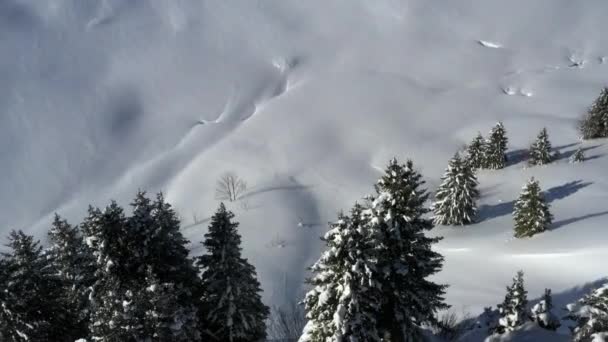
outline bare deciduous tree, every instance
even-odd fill
[[[297,341],[302,333],[304,327],[306,323],[306,320],[304,308],[296,302],[293,302],[281,308],[276,307],[272,308],[270,318],[269,316],[268,333],[269,340],[284,341]]]
[[[235,201],[247,190],[247,185],[245,181],[232,172],[225,172],[220,178],[217,183],[216,188],[216,199],[221,200],[227,200],[231,202]]]

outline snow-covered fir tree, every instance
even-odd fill
[[[608,283],[592,292],[576,302],[568,305],[567,309],[569,313],[568,318],[574,321],[576,326],[572,327],[573,339],[574,342],[602,342],[608,340]]]
[[[515,223],[514,232],[514,236],[518,238],[529,237],[547,230],[551,227],[553,217],[549,210],[549,205],[546,201],[543,195],[538,181],[533,178],[527,182],[514,206],[514,210],[513,214]]]
[[[72,325],[72,336],[85,337],[89,335],[88,331],[90,311],[88,296],[90,292],[89,288],[95,283],[95,261],[90,251],[85,244],[77,226],[73,226],[56,214],[50,230],[48,234],[50,245],[48,249],[47,254],[52,266],[62,283],[63,295],[66,305],[74,313],[78,313]]]
[[[588,110],[579,123],[579,130],[583,139],[592,139],[608,137],[608,88],[604,88],[601,92],[599,96]]]
[[[179,295],[183,292],[172,282],[161,282],[149,266],[147,274],[145,288],[141,293],[140,298],[141,304],[144,309],[145,337],[151,337],[153,341],[165,341],[186,342],[200,340],[201,334],[196,323],[198,319],[196,316],[197,312],[180,303]]]
[[[485,142],[483,137],[480,132],[471,142],[467,147],[466,156],[465,162],[473,169],[478,169],[484,167],[484,160]]]
[[[479,196],[477,188],[478,183],[473,169],[456,154],[449,162],[441,183],[437,192],[432,208],[434,212],[434,223],[437,225],[463,225],[471,223],[474,221],[477,211],[476,201]]]
[[[445,285],[436,284],[427,278],[440,271],[444,258],[430,247],[441,239],[426,237],[424,232],[433,228],[432,221],[424,216],[430,211],[425,205],[428,195],[425,189],[420,188],[424,183],[420,174],[414,170],[412,160],[400,165],[395,158],[389,164],[384,174],[376,185],[376,196],[370,198],[370,207],[366,212],[370,220],[370,225],[379,233],[378,268],[383,273],[377,278],[381,285],[383,296],[381,303],[381,311],[378,317],[380,334],[390,336],[390,341],[420,341],[420,326],[425,323],[436,324],[436,311],[449,307],[444,302]]]
[[[0,264],[0,318],[0,341],[72,341],[83,336],[74,336],[72,322],[76,321],[69,307],[65,306],[61,280],[57,276],[42,250],[38,241],[20,231],[12,231],[9,236],[8,246],[10,250],[4,254]]]
[[[506,151],[507,153],[508,140],[504,126],[502,122],[498,122],[491,130],[484,145],[484,156],[483,167],[489,169],[501,169],[506,166],[507,158]]]
[[[551,152],[552,147],[551,146],[546,128],[543,128],[538,135],[535,141],[531,146],[529,150],[529,165],[544,165],[550,163],[553,159]]]
[[[122,208],[113,202],[103,211],[93,208],[89,208],[89,216],[82,225],[86,241],[94,256],[97,264],[96,279],[91,296],[91,303],[93,308],[92,321],[90,328],[93,339],[100,341],[129,340],[141,340],[152,339],[157,332],[148,328],[154,325],[148,312],[153,305],[152,300],[159,301],[150,294],[150,278],[154,280],[167,291],[171,291],[167,298],[177,298],[173,304],[178,306],[174,318],[182,327],[171,340],[197,341],[201,338],[200,333],[202,327],[198,322],[198,301],[201,295],[200,286],[192,260],[187,257],[186,241],[179,231],[179,221],[171,208],[160,195],[154,203],[140,191],[132,203],[133,215],[127,218]]]
[[[133,340],[141,336],[132,332],[133,328],[132,324],[138,325],[129,316],[132,293],[130,289],[136,287],[129,281],[128,260],[128,252],[125,246],[128,239],[125,235],[126,220],[123,209],[115,202],[113,202],[102,211],[96,208],[89,207],[89,214],[82,224],[82,228],[86,244],[93,254],[96,263],[95,282],[91,288],[90,300],[91,312],[91,322],[89,327],[92,340],[103,342],[110,342],[122,340]]]
[[[350,217],[340,214],[337,222],[330,225],[330,230],[323,236],[327,249],[320,258],[310,269],[316,274],[308,281],[314,287],[306,296],[304,301],[308,321],[299,342],[352,341],[380,341],[377,324],[382,294],[377,282],[378,272],[376,268],[375,243],[375,231],[371,229],[360,205],[356,204],[352,209]]]
[[[582,147],[579,147],[575,152],[569,159],[569,162],[572,163],[579,163],[585,161],[585,156],[584,151]]]
[[[262,340],[266,335],[265,321],[269,313],[269,309],[262,303],[260,293],[260,285],[256,277],[255,269],[246,259],[241,256],[241,238],[237,230],[238,222],[233,222],[234,214],[226,209],[223,203],[212,217],[208,231],[203,242],[207,252],[198,258],[197,264],[202,271],[202,281],[204,292],[202,298],[203,323],[210,334],[206,340],[215,340],[225,342],[252,342]]]
[[[495,332],[501,334],[507,332],[512,331],[519,326],[523,325],[528,319],[526,305],[527,307],[527,292],[524,287],[523,271],[519,271],[513,280],[513,284],[507,287],[507,293],[503,302],[504,303],[498,305],[500,317]]]
[[[552,298],[550,289],[545,289],[542,299],[536,304],[532,307],[531,312],[531,318],[541,327],[545,329],[552,330],[556,330],[561,324],[559,319],[552,311],[553,307]]]

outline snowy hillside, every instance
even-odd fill
[[[434,193],[449,158],[480,131],[485,135],[497,120],[503,120],[509,136],[510,165],[504,170],[480,172],[480,222],[463,228],[437,227],[431,234],[446,237],[436,248],[447,260],[436,281],[450,285],[446,299],[456,312],[476,313],[503,300],[505,287],[517,270],[524,269],[530,298],[538,298],[545,287],[552,287],[557,308],[573,301],[607,276],[602,260],[608,258],[608,177],[608,140],[582,142],[589,160],[576,166],[566,161],[580,144],[574,124],[608,82],[608,36],[604,32],[608,4],[605,0],[461,1],[418,0],[254,1],[143,0],[139,1],[1,0],[0,5],[0,204],[0,233],[18,227],[43,238],[55,211],[77,224],[85,215],[88,204],[103,206],[113,198],[126,205],[138,189],[164,192],[182,216],[184,233],[192,242],[192,253],[199,254],[208,219],[220,203],[215,199],[215,182],[223,172],[234,171],[250,185],[241,200],[227,204],[238,216],[246,255],[257,268],[267,305],[282,305],[302,296],[307,269],[323,249],[319,238],[339,212],[373,191],[373,185],[392,156],[412,159]],[[539,180],[555,216],[552,230],[529,239],[513,240],[512,206],[523,185],[532,175]],[[522,157],[541,127],[547,127],[551,141],[562,156],[552,165],[528,168]]]

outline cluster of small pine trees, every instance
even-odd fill
[[[240,238],[233,215],[222,203],[212,219],[203,243],[207,253],[194,259],[189,257],[188,242],[180,232],[180,222],[175,212],[160,193],[153,202],[141,191],[132,203],[132,215],[128,217],[117,203],[113,202],[102,210],[91,207],[83,223],[74,227],[57,215],[48,234],[50,246],[44,250],[34,238],[19,231],[11,232],[8,245],[10,249],[0,260],[0,340],[5,341],[117,341],[219,341],[240,342],[259,341],[265,337],[265,323],[269,309],[261,303],[259,284],[254,267],[241,256]]]
[[[501,169],[506,166],[507,158],[508,140],[505,128],[502,122],[498,122],[491,130],[488,135],[488,139],[484,139],[480,132],[467,147],[467,152],[466,163],[473,169]]]
[[[486,308],[486,316],[490,319],[483,325],[489,328],[489,333],[494,334],[502,334],[513,331],[528,322],[534,322],[544,329],[556,331],[561,325],[560,320],[553,310],[553,302],[550,288],[546,289],[540,301],[534,305],[531,309],[528,309],[528,293],[524,285],[524,275],[523,271],[519,271],[514,278],[512,284],[506,288],[506,294],[502,303],[497,305],[498,309],[495,315],[492,312],[492,308]]]

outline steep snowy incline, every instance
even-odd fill
[[[84,216],[87,204],[105,205],[111,197],[126,205],[137,189],[163,190],[182,215],[185,233],[192,241],[193,253],[198,253],[206,222],[219,203],[214,197],[215,180],[225,171],[234,171],[248,182],[250,188],[240,201],[229,204],[241,222],[245,253],[257,268],[269,305],[293,301],[302,291],[307,268],[318,256],[326,223],[369,192],[390,157],[412,158],[434,192],[449,158],[479,131],[485,134],[497,120],[503,120],[509,133],[511,155],[516,162],[544,125],[563,156],[556,164],[528,169],[522,160],[502,171],[481,171],[481,222],[465,228],[439,227],[431,233],[446,237],[437,247],[446,257],[445,269],[437,279],[451,285],[447,299],[458,310],[476,311],[500,301],[504,287],[518,268],[526,271],[531,296],[539,296],[544,287],[552,287],[556,294],[607,276],[599,260],[605,259],[608,188],[608,143],[600,140],[583,143],[591,160],[579,165],[568,165],[566,158],[579,144],[574,122],[608,81],[608,37],[603,32],[608,2],[601,0],[574,2],[569,0],[503,1],[377,0],[299,1],[143,0],[139,1],[7,0],[0,1],[0,162],[3,171],[0,180],[0,232],[22,227],[42,238],[55,210],[76,223]],[[528,240],[512,240],[511,206],[525,181],[535,175],[547,191],[556,219],[554,230]]]

